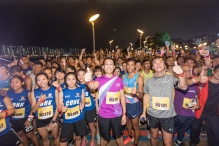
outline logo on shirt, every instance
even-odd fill
[[[76,93],[76,96],[74,97],[80,97],[80,93]]]
[[[0,101],[0,107],[1,107],[5,106],[1,104],[1,103]]]
[[[120,87],[121,86],[120,83],[116,83],[116,87]]]
[[[14,98],[10,98],[12,102],[13,99]]]
[[[49,93],[47,98],[53,98],[52,93]]]
[[[195,93],[195,90],[191,90],[187,91],[190,92]]]
[[[21,96],[21,99],[18,101],[21,101],[26,100],[24,96]]]
[[[69,95],[65,95],[65,98],[69,98],[71,96]]]

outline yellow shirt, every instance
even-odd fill
[[[147,78],[151,78],[153,75],[153,73],[151,69],[150,71],[147,75],[144,70],[141,72],[141,75],[144,79],[144,83],[145,83]]]

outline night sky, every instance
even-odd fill
[[[95,22],[96,45],[96,49],[109,47],[109,40],[115,40],[112,44],[114,48],[117,45],[122,48],[127,47],[131,41],[134,44],[139,35],[136,29],[140,29],[144,31],[143,37],[154,34],[157,31],[166,31],[170,34],[171,38],[181,38],[186,39],[210,33],[219,31],[219,0],[146,0],[142,1],[138,0],[102,0],[98,1],[92,0],[29,0],[25,1],[21,0],[0,0],[0,44],[10,45],[39,46],[49,47],[80,48],[86,47],[88,49],[92,49],[92,30],[89,18],[98,12],[100,16]]]

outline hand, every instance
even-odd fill
[[[57,124],[58,123],[50,123],[47,128],[49,131],[52,131]]]
[[[85,75],[85,82],[90,82],[92,79],[92,73],[91,73],[89,68],[87,68],[87,71]]]
[[[172,51],[175,52],[176,48],[175,49],[175,44],[171,46]]]
[[[60,108],[61,112],[66,112],[68,108],[69,107],[64,106],[64,104],[62,103]]]
[[[204,70],[202,70],[201,74],[197,77],[199,82],[202,83],[207,83],[205,82],[209,79],[208,78],[207,76],[204,76]]]
[[[196,104],[194,105],[192,105],[194,106],[188,109],[192,110],[196,110],[200,108],[200,106]]]
[[[131,93],[135,95],[137,94],[136,82],[135,81],[134,86],[132,89]]]
[[[126,124],[126,115],[122,115],[121,124],[124,125]]]
[[[41,94],[40,96],[40,100],[44,100],[42,101],[46,100],[47,96],[46,98],[46,94]]]
[[[25,127],[27,127],[32,126],[31,122],[27,119],[25,123],[24,122]]]
[[[1,118],[6,116],[6,112],[0,112],[0,119],[3,119]]]
[[[146,120],[146,113],[142,113],[141,117],[140,115],[140,121],[143,117],[144,121],[141,122],[145,122]]]
[[[84,109],[85,103],[80,103],[80,110],[82,111]]]
[[[177,74],[182,74],[183,72],[180,66],[179,67],[176,60],[175,62],[175,66],[173,67],[173,71]]]
[[[162,47],[161,47],[160,51],[161,49],[161,54],[163,54],[167,51],[163,50],[166,48]]]
[[[87,48],[83,48],[81,51],[81,54],[84,54],[86,49]]]

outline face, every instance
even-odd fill
[[[82,61],[85,65],[86,62],[86,58],[83,58]]]
[[[140,71],[141,69],[141,63],[139,62],[137,63],[136,64],[136,71]]]
[[[55,75],[56,78],[60,80],[64,79],[65,74],[61,72],[59,72],[57,71]]]
[[[110,74],[112,74],[115,67],[113,60],[109,59],[106,59],[104,63],[104,69],[105,73]]]
[[[92,63],[92,59],[91,58],[87,58],[86,61],[87,64],[91,64]]]
[[[143,65],[144,69],[149,70],[151,66],[149,61],[146,61],[146,63],[145,61]]]
[[[96,70],[96,72],[94,72],[94,75],[97,77],[101,77],[102,76],[102,72],[100,70]]]
[[[119,69],[117,68],[116,70],[115,68],[114,75],[119,76],[121,75],[121,73]]]
[[[52,64],[51,66],[51,62],[46,62],[46,67],[51,68]]]
[[[21,61],[25,64],[27,64],[29,61],[30,60],[26,57],[21,57]]]
[[[122,68],[125,72],[127,70],[126,65],[126,63],[124,63],[122,64]]]
[[[77,77],[80,82],[84,82],[85,80],[85,72],[83,71],[79,71]]]
[[[182,69],[184,73],[185,77],[185,78],[189,79],[190,78],[192,74],[191,73],[190,67],[188,66],[183,66]]]
[[[164,71],[165,67],[164,60],[161,58],[157,58],[159,59],[155,59],[153,62],[153,69],[158,72]]]
[[[219,65],[219,58],[216,58],[212,60],[212,66],[214,67],[218,65]]]
[[[0,78],[2,75],[6,75],[7,74],[7,70],[6,67],[0,67]]]
[[[37,74],[42,72],[42,66],[40,65],[34,65],[33,69],[35,74]]]
[[[11,76],[22,76],[23,72],[18,73],[20,72],[16,72],[14,73],[10,73]]]
[[[69,72],[74,72],[74,70],[73,70],[68,67],[66,69],[67,74]]]
[[[168,65],[169,66],[173,66],[174,64],[174,59],[172,58],[168,58],[166,61],[166,62]]]
[[[13,90],[17,90],[21,88],[23,87],[21,86],[25,83],[21,82],[18,78],[13,78],[10,83],[10,85]]]
[[[195,64],[193,60],[187,60],[186,62],[186,66],[187,65],[191,66],[189,67],[192,68],[196,65]]]
[[[41,59],[38,61],[41,62],[43,65],[44,67],[46,64],[45,60]]]
[[[71,74],[67,76],[66,81],[67,84],[69,88],[74,88],[76,85],[76,81],[77,81],[75,76]]]
[[[48,69],[45,69],[47,70],[43,70],[45,71],[43,72],[47,74],[49,79],[53,78],[52,77],[52,71]]]
[[[54,67],[58,68],[58,64],[54,63],[53,62],[52,67]]]
[[[117,64],[122,64],[122,59],[120,57],[117,62],[119,63]]]
[[[43,74],[38,76],[37,77],[37,85],[42,88],[44,88],[48,86],[49,79],[44,75]]]
[[[134,61],[130,61],[126,63],[128,64],[127,65],[126,68],[128,73],[131,73],[135,71],[136,67],[136,65]]]
[[[185,58],[182,57],[178,58],[177,63],[179,66],[183,65],[184,61],[184,59]]]
[[[68,60],[69,65],[70,64],[73,64],[74,62],[73,58],[70,57]]]
[[[215,79],[219,80],[219,67],[217,70],[213,72],[213,75]]]

